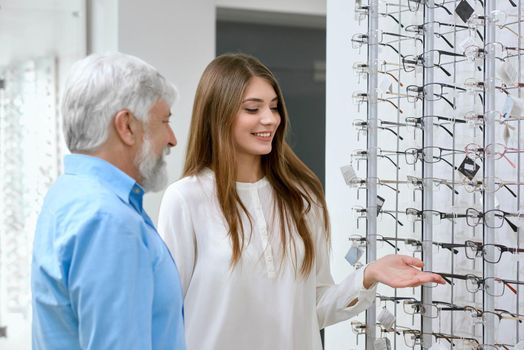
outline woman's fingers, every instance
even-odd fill
[[[415,266],[421,268],[425,265],[424,264],[423,261],[417,258],[405,255],[400,256],[402,257],[403,262],[407,264],[408,265]]]

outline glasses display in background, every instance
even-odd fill
[[[523,11],[524,1],[425,0],[376,1],[377,11],[364,1],[355,1],[355,19],[362,25],[375,15],[378,20],[378,31],[372,25],[367,33],[363,25],[351,38],[351,45],[375,60],[352,64],[358,81],[352,89],[352,101],[358,105],[357,114],[350,117],[358,146],[351,153],[351,161],[359,173],[348,185],[356,191],[360,205],[352,205],[353,223],[359,230],[374,226],[378,232],[350,236],[349,244],[367,251],[376,248],[376,256],[395,253],[417,256],[433,262],[427,269],[439,271],[450,281],[450,287],[412,289],[412,296],[386,289],[378,291],[380,303],[388,303],[397,320],[394,328],[386,330],[375,324],[355,323],[354,332],[361,335],[378,330],[376,337],[389,337],[395,349],[426,348],[438,343],[450,348],[481,349],[500,349],[512,346],[522,337],[515,330],[524,319],[513,304],[523,294],[516,264],[524,250],[520,229],[523,217],[520,196],[522,186],[521,123],[524,118],[524,101],[521,97],[524,82],[520,57],[524,54],[524,48],[517,34],[524,31]],[[513,335],[493,338],[494,329],[486,329],[492,319],[498,324],[505,321],[503,332]],[[465,329],[459,324],[465,317],[474,327]],[[369,174],[371,160],[377,159],[375,173]],[[488,28],[496,28],[495,38],[486,34]],[[376,217],[367,210],[377,203]],[[495,60],[496,70],[488,67],[489,60]],[[370,338],[366,336],[366,349],[371,349]],[[486,136],[494,130],[495,140]],[[484,302],[495,299],[494,307]],[[376,190],[366,191],[370,186],[376,186]],[[369,197],[370,192],[382,199]],[[377,45],[370,45],[371,39],[376,40]]]
[[[55,57],[42,57],[37,59],[26,60],[0,67],[0,146],[0,177],[4,183],[1,189],[2,199],[0,207],[0,317],[3,311],[30,320],[30,268],[32,239],[36,225],[36,220],[47,190],[59,174],[62,154],[57,107],[57,63]]]

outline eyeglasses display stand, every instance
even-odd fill
[[[365,62],[351,62],[359,81],[353,93],[353,101],[359,105],[359,114],[351,117],[358,136],[357,143],[363,150],[352,152],[351,172],[345,172],[346,184],[355,188],[362,206],[353,208],[356,218],[349,244],[366,251],[366,261],[371,262],[384,255],[394,253],[413,255],[424,259],[424,270],[439,273],[450,282],[446,286],[427,286],[406,290],[380,286],[375,304],[367,310],[365,321],[353,320],[351,326],[357,341],[352,347],[374,349],[378,346],[397,349],[421,348],[478,349],[511,349],[524,338],[523,277],[520,261],[524,256],[521,237],[524,218],[521,195],[524,109],[522,69],[524,12],[524,0],[368,0],[355,0],[355,18],[362,26],[351,36],[352,48],[360,50]],[[347,258],[354,266],[359,257],[348,254]],[[361,220],[366,220],[365,235],[357,231],[363,228]],[[364,199],[358,192],[363,189],[367,192]],[[365,343],[359,340],[365,333]]]
[[[23,60],[0,68],[0,146],[0,177],[2,182],[0,208],[0,338],[16,336],[20,329],[20,324],[26,324],[22,320],[30,320],[31,310],[30,281],[31,248],[38,215],[46,192],[61,171],[61,161],[63,149],[59,134],[61,129],[57,108],[57,63],[55,57],[40,57],[33,59]]]

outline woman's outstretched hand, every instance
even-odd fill
[[[377,282],[382,283],[394,288],[416,287],[426,283],[435,282],[439,284],[446,284],[445,280],[439,275],[434,273],[421,271],[419,268],[423,268],[423,261],[417,258],[403,255],[387,255],[369,264],[364,271],[364,281],[363,285],[367,289]]]

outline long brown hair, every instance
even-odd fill
[[[322,186],[318,178],[295,154],[285,140],[289,121],[282,93],[276,79],[268,68],[255,58],[244,54],[225,54],[214,59],[206,68],[201,78],[196,92],[192,115],[189,140],[183,176],[195,175],[207,167],[211,168],[215,174],[218,201],[229,228],[229,233],[232,244],[232,265],[234,266],[240,259],[244,245],[244,228],[241,222],[241,209],[251,219],[236,190],[236,152],[232,134],[232,127],[237,114],[240,109],[243,96],[249,81],[254,76],[262,78],[271,84],[278,98],[278,110],[281,118],[281,122],[275,133],[271,153],[262,156],[262,170],[275,191],[276,206],[280,219],[280,232],[284,255],[289,241],[294,246],[296,245],[290,228],[295,227],[304,245],[304,258],[300,270],[302,276],[307,276],[312,270],[315,257],[315,245],[313,236],[305,215],[315,206],[321,207],[326,238],[330,240],[328,213]]]

